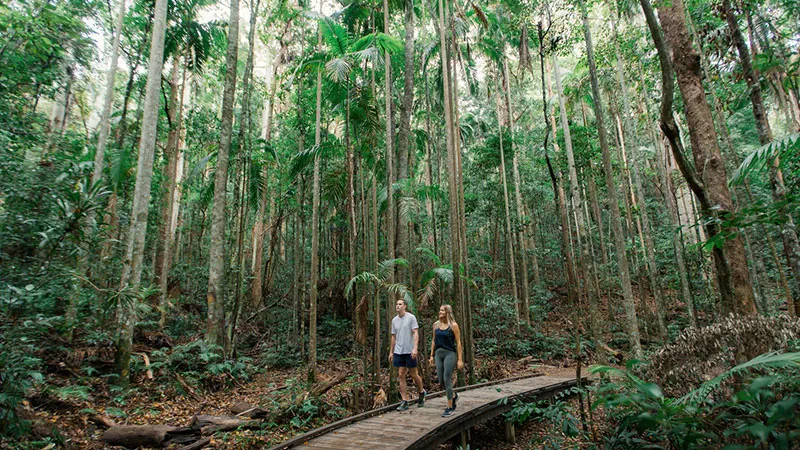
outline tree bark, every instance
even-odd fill
[[[515,235],[512,231],[509,195],[506,173],[505,154],[503,140],[504,136],[498,106],[498,129],[500,160],[500,173],[503,190],[505,221],[505,232],[507,255],[509,263],[509,268],[508,275],[511,281],[511,293],[515,301],[515,330],[519,333],[519,327],[522,316],[522,302],[518,290],[516,274],[516,265],[515,261],[516,257],[514,247]],[[498,97],[498,104],[500,99]]]
[[[655,252],[641,177],[636,139],[632,119],[632,114],[627,83],[622,62],[622,53],[617,28],[617,19],[612,19],[618,83],[622,93],[623,105],[623,134],[630,146],[631,152],[631,168],[633,179],[633,187],[639,208],[639,215],[641,219],[640,233],[643,243],[651,290],[654,298],[660,337],[662,342],[666,342],[667,337],[666,310],[665,301],[658,283],[658,267],[656,263]]]
[[[110,115],[113,102],[115,79],[118,63],[120,40],[125,14],[125,0],[119,0],[119,6],[112,47],[111,58],[106,80],[104,102],[99,124],[97,148],[96,149],[91,184],[94,185],[101,180],[104,161],[105,151],[110,129]]]
[[[226,203],[229,156],[231,146],[238,56],[239,18],[239,0],[231,0],[226,61],[226,70],[222,109],[220,138],[215,175],[214,195],[210,235],[209,273],[207,296],[208,310],[205,337],[207,343],[221,348],[227,354],[228,344],[226,337],[224,298],[225,253]]]
[[[178,76],[180,65],[180,57],[176,55],[173,59],[173,72],[171,76],[170,85],[171,90],[169,104],[170,129],[164,155],[167,161],[162,191],[161,217],[162,221],[159,227],[159,241],[157,245],[154,269],[154,284],[159,286],[159,299],[160,319],[159,324],[163,328],[166,322],[168,277],[171,264],[171,233],[173,218],[176,212],[174,199],[177,183],[178,158],[182,119],[183,99],[185,84],[185,68],[179,96]]]
[[[692,44],[686,24],[683,0],[674,0],[670,5],[659,8],[659,15],[667,43],[661,42],[661,37],[648,0],[641,0],[652,36],[656,42],[661,64],[663,89],[661,110],[662,128],[668,137],[678,166],[698,199],[704,214],[725,220],[734,210],[711,113],[702,83],[699,57]],[[737,231],[728,225],[717,226],[714,221],[709,221],[706,228],[710,240],[724,238],[724,242],[714,245],[713,253],[721,298],[721,313],[747,315],[756,313],[755,303],[749,271],[747,267],[743,242],[740,236],[724,236]],[[686,110],[695,165],[694,170],[684,158],[678,132],[671,114],[674,85],[672,74],[673,63]],[[672,62],[669,62],[667,44],[672,50]]]
[[[120,282],[120,290],[125,292],[124,298],[118,301],[117,313],[118,329],[116,340],[115,366],[117,375],[116,383],[126,388],[130,380],[130,363],[133,333],[136,322],[136,306],[143,267],[144,251],[156,139],[157,134],[158,118],[166,23],[167,0],[156,0],[144,108],[137,165],[137,172],[131,216],[130,226]]]
[[[409,163],[410,159],[410,153],[413,147],[411,128],[411,117],[413,112],[414,92],[414,65],[415,47],[414,0],[404,0],[405,14],[404,73],[404,85],[399,127],[397,138],[397,169],[396,180],[401,181],[407,179],[411,182],[411,175]],[[397,215],[397,241],[396,257],[411,258],[413,247],[411,240],[413,224],[400,214],[399,207],[396,207]],[[413,288],[409,283],[412,279],[408,278],[405,282]],[[406,196],[413,195],[409,192],[405,192]]]

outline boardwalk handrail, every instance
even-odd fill
[[[303,444],[313,439],[360,421],[388,412],[395,410],[399,402],[345,418],[319,428],[314,429],[290,439],[268,449],[269,450],[285,450]],[[546,386],[529,392],[512,396],[508,399],[521,398],[536,395],[543,395],[571,388],[576,385],[575,379],[557,384]],[[541,374],[518,376],[455,388],[454,392],[459,392],[511,382],[523,379],[540,377]],[[426,399],[436,398],[444,395],[446,391],[438,391],[426,395]],[[476,414],[471,414],[450,422],[454,424],[461,424]],[[443,429],[440,427],[422,437],[416,442],[427,441],[428,435],[438,435],[437,430]],[[478,408],[483,412],[485,408],[494,409],[494,405],[488,404]],[[425,447],[417,447],[415,442],[412,447],[419,448]]]

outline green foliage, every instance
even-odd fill
[[[184,345],[179,345],[169,349],[156,350],[152,352],[152,362],[151,366],[153,370],[164,368],[169,373],[179,374],[192,384],[201,385],[209,389],[216,389],[222,386],[230,386],[235,381],[244,381],[249,380],[252,369],[250,365],[252,360],[244,356],[234,360],[224,358],[219,348],[209,346],[202,340],[196,340]]]
[[[489,357],[494,356],[503,356],[511,358],[519,358],[527,356],[533,356],[545,359],[559,359],[565,356],[567,349],[565,338],[560,336],[548,336],[533,330],[526,330],[520,335],[516,335],[513,323],[515,299],[510,296],[491,293],[487,293],[481,298],[476,299],[479,305],[478,313],[474,316],[475,324],[476,352],[481,355]]]
[[[720,443],[730,444],[728,448],[749,448],[753,446],[780,449],[790,448],[788,443],[800,436],[796,430],[800,424],[798,386],[797,376],[800,372],[800,353],[770,354],[761,355],[735,367],[704,383],[681,398],[667,397],[657,384],[640,379],[628,371],[605,366],[595,366],[589,370],[593,373],[605,373],[613,377],[596,387],[597,400],[591,407],[596,408],[603,406],[615,429],[606,438],[606,448],[649,448],[653,446],[689,449],[699,449]],[[710,402],[708,395],[723,385],[722,381],[737,376],[741,381],[731,395]],[[766,370],[769,376],[756,376],[748,381],[740,377],[746,372]]]
[[[516,401],[511,410],[503,414],[507,421],[521,423],[531,420],[549,425],[547,436],[543,442],[537,442],[537,448],[552,449],[560,449],[567,443],[567,439],[577,437],[581,435],[580,423],[573,406],[563,398],[575,392],[570,391],[560,394],[558,399],[554,401],[541,401],[529,403]]]
[[[43,379],[40,367],[41,359],[31,356],[33,345],[27,345],[22,348],[10,348],[4,340],[0,339],[0,385],[3,389],[0,393],[0,436],[16,438],[26,435],[29,429],[29,423],[18,415],[20,404],[26,397],[29,390],[33,388],[36,383],[41,383]]]

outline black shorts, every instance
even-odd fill
[[[416,368],[417,366],[418,359],[411,358],[411,354],[399,354],[393,353],[393,364],[395,367],[399,367]]]

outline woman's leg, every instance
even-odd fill
[[[437,375],[438,382],[440,386],[445,387],[444,368],[444,364],[445,354],[441,351],[444,349],[437,349],[435,353],[435,363]]]
[[[441,348],[436,351],[437,360],[436,369],[440,377],[439,382],[444,385],[445,392],[447,392],[447,406],[451,408],[453,407],[453,372],[456,368],[456,352],[452,352]],[[441,372],[439,369],[439,352],[441,352],[442,366],[443,366]]]

